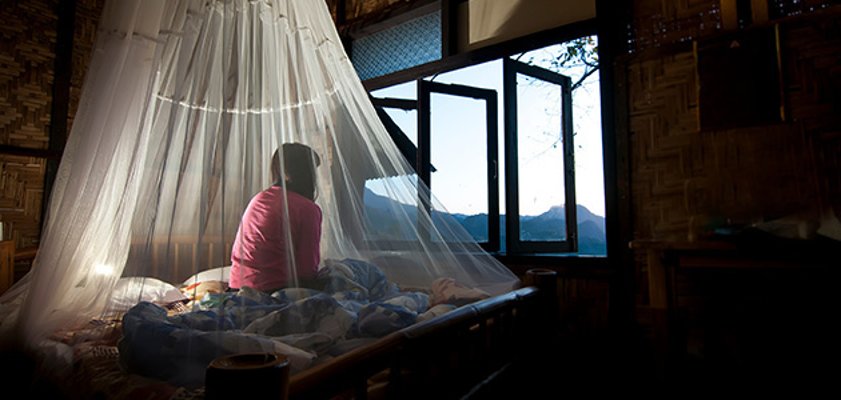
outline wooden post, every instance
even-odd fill
[[[557,379],[555,368],[546,368],[547,360],[555,360],[562,359],[562,334],[558,295],[558,275],[556,271],[550,269],[538,268],[526,271],[524,283],[538,289],[538,304],[529,311],[525,319],[519,322],[526,330],[520,337],[519,351],[521,355],[517,357],[518,367],[515,371],[521,381],[544,382],[553,379]]]
[[[754,23],[763,23],[768,22],[769,18],[769,9],[767,0],[751,0],[752,19]]]
[[[721,17],[722,25],[725,30],[734,30],[738,28],[737,0],[721,0],[720,5]]]
[[[558,300],[557,289],[558,283],[557,272],[553,270],[543,268],[527,269],[524,283],[528,286],[533,286],[539,288],[541,306],[539,311],[541,316],[547,316],[548,320],[541,318],[549,329],[543,330],[548,340],[555,341],[560,323],[560,318],[558,308]]]
[[[14,271],[15,243],[11,240],[6,241],[0,241],[0,294],[4,293],[7,289],[13,285],[14,281]]]
[[[534,286],[540,289],[545,294],[555,298],[557,293],[557,272],[553,270],[540,268],[526,270],[525,282],[526,286]]]

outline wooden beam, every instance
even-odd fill
[[[76,0],[60,0],[57,6],[57,26],[54,68],[54,74],[48,151],[52,154],[59,154],[63,153],[68,134],[67,127],[72,69],[72,55],[75,24],[75,18]],[[40,220],[43,224],[48,207],[51,190],[58,171],[60,158],[49,157],[46,166],[41,216]]]
[[[763,23],[768,22],[769,18],[769,13],[768,0],[751,0],[752,19],[754,23]]]
[[[441,54],[442,58],[454,55],[459,52],[458,43],[459,32],[458,25],[458,5],[466,0],[441,0],[441,39],[442,43]]]
[[[394,108],[408,111],[417,109],[417,101],[413,100],[402,99],[388,98],[372,98],[372,102],[373,102],[375,106],[379,106],[387,108]]]
[[[632,1],[596,0],[596,18],[598,22],[599,54],[600,65],[599,72],[601,103],[602,141],[605,199],[605,231],[607,243],[607,263],[611,271],[611,279],[608,312],[609,323],[618,337],[623,337],[634,326],[635,276],[633,254],[627,245],[633,237],[631,192],[630,181],[631,171],[629,151],[629,113],[626,56],[628,49],[626,28],[632,18]]]
[[[737,0],[721,0],[720,3],[721,16],[722,26],[724,30],[732,30],[738,28],[738,23]]]
[[[46,149],[29,148],[16,146],[4,145],[0,145],[0,154],[5,155],[41,158],[52,160],[59,160],[61,156],[61,153]]]

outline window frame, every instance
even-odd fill
[[[421,79],[417,79],[418,101],[418,159],[416,165],[420,166],[419,175],[434,196],[434,190],[431,180],[431,113],[431,95],[434,93],[485,101],[486,148],[486,180],[488,187],[488,242],[478,242],[483,249],[490,252],[498,252],[500,248],[500,233],[499,178],[498,164],[499,151],[498,140],[498,96],[495,90],[457,84],[447,84]],[[427,199],[422,199],[421,204],[428,204]]]
[[[575,253],[578,249],[578,232],[576,211],[574,150],[572,108],[571,78],[537,66],[526,64],[507,57],[502,59],[503,65],[503,79],[505,140],[506,174],[505,194],[506,198],[506,250],[514,254],[525,253]],[[519,140],[517,99],[517,75],[522,75],[561,86],[561,123],[563,160],[564,192],[565,227],[566,239],[554,241],[529,241],[520,239],[519,177],[518,148]]]
[[[619,128],[615,123],[614,93],[610,89],[616,79],[609,66],[614,58],[609,50],[615,50],[611,40],[617,40],[615,35],[604,34],[604,22],[608,19],[597,17],[576,22],[515,38],[481,48],[460,53],[443,51],[442,59],[385,75],[362,81],[363,86],[370,92],[412,81],[508,57],[587,36],[598,36],[600,44],[599,54],[602,66],[600,70],[600,91],[602,114],[602,145],[606,209],[605,220],[605,236],[607,253],[603,255],[580,254],[569,252],[536,253],[516,252],[508,248],[503,252],[494,253],[498,259],[513,260],[518,263],[532,260],[543,263],[547,262],[564,264],[575,263],[604,267],[611,263],[611,259],[617,257],[627,257],[618,241],[619,237],[628,237],[626,231],[621,230],[616,222],[619,215],[627,215],[627,209],[620,206],[618,202],[621,196],[627,196],[627,188],[617,186],[617,176],[627,176],[627,170],[616,164],[613,158],[617,153],[626,154],[627,149],[606,132],[612,132]],[[443,16],[442,28],[452,30],[456,22]],[[445,34],[442,38],[446,47],[450,41]]]
[[[384,98],[375,97],[369,93],[369,98],[390,137],[393,142],[398,145],[400,152],[417,175],[418,171],[418,161],[420,152],[418,148],[410,149],[411,141],[394,121],[387,123],[383,121],[383,117],[380,112],[385,113],[385,109],[389,108],[407,111],[418,111],[418,104],[417,100],[384,97]],[[414,242],[403,240],[392,240],[379,238],[373,239],[368,237],[364,229],[363,229],[361,238],[364,249],[384,249],[394,251],[410,250],[415,248]],[[423,205],[424,191],[418,190],[417,193],[419,201],[418,208],[424,207]],[[419,173],[417,178],[420,179]]]

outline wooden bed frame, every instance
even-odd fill
[[[413,325],[391,334],[369,345],[353,350],[327,362],[296,374],[287,379],[260,381],[264,388],[251,388],[257,392],[250,395],[278,394],[278,384],[289,384],[279,390],[289,399],[430,399],[471,398],[508,371],[523,365],[536,365],[541,346],[551,339],[551,323],[555,308],[556,273],[546,270],[528,270],[523,288],[464,306],[446,314]],[[218,398],[217,394],[209,390],[206,394],[208,399]],[[232,373],[230,385],[236,385],[237,378]],[[227,382],[215,386],[226,387]]]
[[[453,311],[413,325],[280,381],[260,381],[265,387],[251,388],[257,394],[278,393],[278,383],[285,398],[296,400],[311,399],[423,399],[476,398],[514,371],[521,371],[538,364],[547,344],[553,341],[552,323],[557,323],[557,275],[553,270],[533,269],[526,272],[522,288],[461,307]],[[163,243],[133,244],[132,250],[146,256],[143,261],[153,265],[176,264],[176,276],[164,276],[161,269],[153,269],[165,279],[185,279],[189,274],[230,257],[230,253],[211,243],[190,244],[191,238],[184,238],[169,245]],[[206,399],[219,395],[206,390]],[[243,386],[232,382],[234,388]]]
[[[555,317],[557,278],[555,271],[541,269],[528,270],[520,289],[467,305],[445,314],[416,324],[289,377],[288,386],[282,389],[290,399],[447,398],[462,398],[481,389],[513,366],[533,363],[540,351],[538,347],[551,334],[547,324]],[[196,244],[196,237],[174,237],[131,245],[135,256],[147,270],[151,264],[153,276],[171,282],[178,282],[201,270],[226,264],[230,257],[230,242],[210,238]],[[262,393],[277,393],[277,382],[268,381]],[[232,376],[232,385],[240,387]],[[213,398],[214,393],[208,392],[208,398]]]

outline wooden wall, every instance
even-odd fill
[[[634,0],[630,49],[621,59],[627,81],[631,202],[633,239],[654,239],[673,244],[702,239],[715,227],[761,222],[797,214],[813,217],[830,208],[841,212],[841,94],[841,8],[833,1],[788,2],[782,1],[753,1],[752,21],[734,24],[735,1],[721,0],[672,1],[668,0]],[[720,349],[729,346],[728,360],[731,374],[748,359],[757,366],[759,349],[746,350],[750,340],[765,345],[796,329],[788,323],[806,324],[803,314],[821,320],[828,292],[820,274],[746,273],[716,275],[678,274],[675,287],[684,295],[678,301],[688,319],[703,313],[706,319],[694,325],[703,331],[696,339],[709,351],[699,357],[710,356],[712,341],[717,340]],[[730,35],[773,29],[777,24],[780,38],[781,90],[786,119],[729,128],[701,129],[701,114],[714,111],[715,104],[700,105],[699,87],[732,84],[732,78],[723,73],[719,82],[700,82],[696,44]],[[634,253],[636,316],[641,325],[656,324],[659,316],[651,314],[648,305],[647,259],[642,251]],[[791,14],[756,16],[757,7],[784,7],[800,7]],[[739,326],[740,332],[720,330],[714,339],[710,326]],[[663,346],[656,332],[648,331],[652,347]],[[791,338],[792,342],[804,340],[805,332]],[[765,318],[761,322],[753,317],[760,314]],[[791,351],[780,348],[767,351]]]
[[[58,0],[6,1],[0,9],[0,38],[0,140],[0,145],[21,147],[31,149],[46,149],[48,144],[52,93],[54,53],[57,18],[55,10]],[[15,241],[17,247],[25,247],[38,243],[45,162],[44,158],[0,154],[0,218],[6,225],[5,236]]]
[[[783,70],[783,87],[787,113],[787,121],[740,128],[702,131],[699,127],[698,78],[695,55],[691,43],[644,47],[629,58],[627,66],[630,97],[629,101],[635,237],[685,241],[693,222],[704,223],[716,218],[737,223],[772,219],[800,211],[809,211],[837,201],[840,175],[838,137],[839,132],[838,97],[841,56],[837,8],[780,22]],[[672,8],[672,16],[660,14],[656,19],[680,18],[682,13],[697,14],[697,9]],[[639,24],[654,18],[641,14],[653,7],[639,7],[635,16]],[[697,38],[695,29],[688,29],[681,37]],[[718,1],[711,0],[705,9],[712,9]],[[661,1],[638,1],[643,4]],[[709,32],[710,37],[721,32]]]
[[[529,269],[547,269],[557,272],[557,293],[559,318],[562,322],[562,335],[570,339],[578,339],[605,335],[609,328],[608,312],[610,299],[609,294],[609,285],[611,274],[604,265],[597,265],[593,262],[582,262],[577,265],[574,261],[565,263],[561,267],[557,261],[550,258],[541,260],[531,260],[520,257],[503,257],[502,262],[523,280]]]
[[[838,209],[841,189],[841,141],[841,120],[839,95],[841,88],[841,39],[837,7],[810,14],[780,20],[783,86],[787,120],[783,122],[721,130],[701,130],[699,121],[698,74],[692,40],[721,34],[723,29],[699,29],[697,24],[717,26],[721,22],[702,15],[720,15],[718,0],[679,2],[647,0],[635,2],[634,17],[638,45],[626,59],[629,94],[629,122],[634,238],[682,241],[714,224],[735,224],[765,221],[801,212],[815,212],[827,206]],[[671,28],[666,33],[644,28],[653,25]],[[645,297],[645,282],[641,282],[641,297]]]
[[[5,22],[0,26],[0,127],[0,183],[0,220],[6,224],[5,233],[23,256],[16,272],[17,279],[28,269],[32,252],[27,250],[36,248],[39,240],[43,204],[46,200],[44,191],[53,107],[52,101],[55,88],[55,71],[59,0],[6,1],[0,11],[0,19]],[[105,0],[77,0],[75,8],[74,33],[70,77],[66,136],[71,129],[95,37],[98,20]]]

